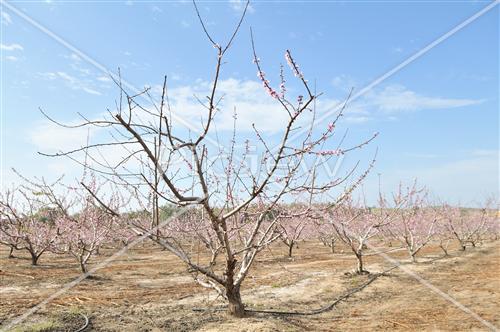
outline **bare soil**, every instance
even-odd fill
[[[90,324],[86,331],[384,331],[488,331],[488,327],[399,268],[393,270],[324,313],[305,316],[250,313],[247,318],[239,319],[229,317],[222,311],[216,310],[224,304],[214,292],[197,285],[181,263],[173,255],[147,244],[132,249],[95,274],[94,278],[85,280],[57,298],[16,327],[13,331],[75,331],[84,324],[84,315],[90,318]],[[366,257],[366,268],[373,274],[357,276],[350,273],[356,265],[354,257],[344,248],[333,254],[318,242],[299,243],[292,259],[285,258],[286,248],[279,245],[263,252],[243,286],[242,296],[247,309],[306,312],[325,306],[394,264],[377,255]],[[388,253],[405,267],[442,291],[487,322],[500,328],[500,242],[496,241],[462,252],[452,247],[449,257],[444,257],[439,249],[431,246],[420,253],[418,264],[411,264],[403,250]],[[78,266],[72,258],[48,253],[41,257],[40,266],[31,267],[27,254],[15,251],[16,258],[6,259],[8,251],[2,247],[0,251],[0,328],[16,317],[21,315],[79,276]],[[117,249],[105,249],[94,259],[93,265],[109,257]],[[210,309],[203,311],[193,311],[194,308]]]

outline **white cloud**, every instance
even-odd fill
[[[45,79],[50,80],[59,80],[63,81],[65,85],[74,90],[78,90],[83,91],[90,94],[97,95],[101,95],[101,93],[92,87],[92,82],[87,80],[83,80],[73,76],[67,73],[62,71],[54,72],[39,73],[39,76]]]
[[[392,113],[434,109],[445,109],[469,106],[478,104],[483,102],[485,100],[479,99],[465,99],[453,98],[431,97],[421,95],[402,86],[398,85],[391,85],[380,91],[373,91],[364,98],[368,104],[375,106],[380,110],[387,113]]]
[[[356,124],[365,123],[371,120],[372,120],[372,118],[364,116],[348,116],[343,119],[348,123],[352,123]]]
[[[13,61],[13,62],[18,60],[18,58],[14,56],[5,56],[5,59],[9,61]]]
[[[182,78],[179,74],[175,74],[175,73],[171,75],[170,78],[171,79],[175,81],[178,81],[182,79]]]
[[[495,156],[498,158],[500,152],[499,150],[485,149],[476,149],[471,151],[471,155],[475,156],[484,157],[488,157]]]
[[[90,144],[110,142],[114,142],[115,138],[110,135],[107,128],[91,126],[72,128],[68,128],[60,126],[48,120],[44,120],[29,130],[27,134],[29,141],[35,148],[39,152],[46,154],[53,154],[78,150]],[[134,151],[139,148],[133,144],[128,144],[125,146],[102,146],[92,149],[91,153],[93,160],[88,160],[88,164],[101,168],[94,162],[105,164],[116,165],[126,157],[130,155],[130,151]],[[81,168],[72,160],[65,158],[55,157],[50,159],[46,164],[49,171],[72,176],[80,172]],[[85,157],[85,151],[78,151],[71,155],[76,160],[83,161]],[[83,123],[84,119],[80,119],[64,123],[70,125],[77,125]],[[137,160],[133,159],[126,167],[139,167]],[[101,120],[107,116],[105,114],[100,114],[90,119]]]
[[[398,84],[393,84],[381,89],[373,89],[357,100],[349,104],[345,114],[362,114],[373,119],[378,118],[383,118],[387,120],[396,120],[395,114],[399,113],[417,111],[447,109],[457,108],[476,105],[486,101],[483,99],[459,98],[449,98],[423,95]],[[346,92],[350,91],[353,87],[355,93],[359,84],[351,77],[343,74],[333,78],[330,83],[336,88]],[[356,122],[354,118],[350,122]]]
[[[230,0],[229,3],[230,7],[235,11],[239,13],[241,13],[244,9],[246,5],[247,1],[239,0]],[[249,3],[247,10],[248,13],[254,13],[255,11],[255,10]]]
[[[407,152],[403,155],[413,158],[420,159],[433,159],[438,157],[438,155],[437,154],[423,153],[417,153]]]
[[[100,95],[102,94],[98,91],[91,88],[86,87],[82,87],[82,90],[90,94],[96,95]]]
[[[103,76],[98,76],[96,79],[101,82],[110,82],[112,81],[110,77],[102,75]]]
[[[183,28],[188,28],[192,25],[190,23],[184,20],[180,20],[182,21],[180,23]]]
[[[11,16],[7,13],[5,12],[1,12],[1,24],[6,25],[6,26],[11,24],[12,22]]]
[[[57,125],[47,120],[29,131],[29,136],[31,143],[35,145],[39,151],[44,152],[66,151],[84,146],[87,141],[87,136],[91,134],[88,128],[83,127],[77,128],[65,128]]]
[[[0,49],[6,51],[15,51],[17,50],[22,51],[24,48],[19,44],[13,43],[15,44],[6,45],[8,44],[0,44]]]
[[[233,130],[233,110],[237,111],[237,130],[251,131],[253,123],[260,131],[274,132],[282,129],[284,123],[286,123],[288,115],[278,102],[266,94],[261,84],[255,81],[246,80],[246,81],[231,78],[219,81],[218,90],[219,96],[223,96],[221,103],[217,106],[220,110],[215,119],[216,129],[223,130]],[[195,94],[200,100],[206,100],[205,96],[209,95],[210,91],[210,84],[205,81],[198,80],[197,83],[191,86],[181,86],[176,88],[170,89],[169,95],[172,107],[174,113],[193,124],[199,124],[201,118],[206,119],[207,111],[194,97]]]
[[[70,55],[66,56],[65,57],[72,60],[76,62],[80,62],[81,60],[80,56],[76,55],[78,54],[72,53]]]
[[[251,80],[241,80],[231,78],[219,81],[218,92],[223,98],[219,106],[220,112],[216,115],[215,124],[219,130],[233,130],[233,110],[237,111],[237,130],[252,131],[252,123],[260,130],[271,133],[280,131],[287,120],[288,114],[277,101],[267,95],[259,82]],[[395,120],[395,114],[399,112],[415,111],[420,110],[454,108],[478,104],[483,100],[467,99],[454,99],[437,97],[427,97],[400,86],[393,85],[381,90],[374,90],[359,100],[348,105],[343,120],[348,124],[362,124],[376,119]],[[189,86],[180,86],[169,90],[169,95],[174,113],[193,124],[200,124],[200,119],[206,119],[207,114],[206,109],[192,96],[196,96],[203,101],[210,92],[210,83],[202,80],[196,80],[194,84]],[[344,101],[321,96],[317,102],[317,113],[321,114],[339,107]],[[345,76],[338,79],[346,79]]]
[[[332,79],[332,85],[336,88],[338,88],[344,91],[348,91],[354,88],[357,84],[355,80],[351,77],[347,75],[343,74],[337,76]]]
[[[161,13],[164,11],[161,8],[155,5],[156,6],[152,6],[151,8],[151,11],[154,13]]]

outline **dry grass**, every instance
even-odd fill
[[[334,310],[313,316],[287,316],[283,317],[255,314],[243,319],[230,318],[221,312],[192,312],[193,307],[215,308],[223,303],[213,293],[196,285],[175,257],[150,245],[133,249],[97,273],[97,278],[84,281],[31,318],[25,328],[44,327],[43,331],[59,331],[70,330],[79,324],[76,320],[64,320],[68,312],[86,312],[90,317],[93,331],[344,331],[348,330],[365,331],[388,330],[423,331],[449,331],[488,330],[479,322],[397,269],[378,279],[368,287],[337,306]],[[317,243],[306,243],[300,245],[293,260],[284,258],[285,248],[278,246],[264,252],[255,266],[252,274],[243,285],[243,298],[248,308],[305,311],[315,309],[331,302],[338,296],[364,282],[369,276],[350,276],[345,274],[355,266],[355,259],[347,252],[332,255],[327,248]],[[499,327],[500,293],[499,271],[500,261],[499,242],[494,242],[465,252],[451,251],[452,257],[439,258],[441,254],[434,246],[422,252],[419,264],[408,264],[404,251],[391,252],[390,256],[404,261],[406,265],[430,282],[488,321]],[[79,275],[78,268],[71,258],[48,254],[41,257],[40,267],[31,267],[27,255],[16,253],[20,258],[6,259],[7,250],[1,249],[0,317],[4,323],[40,302],[59,288]],[[370,271],[379,272],[391,266],[379,256],[369,256],[365,264]],[[112,254],[112,249],[104,251],[98,260]]]

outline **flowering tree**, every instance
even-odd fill
[[[320,219],[320,221],[315,222],[316,227],[319,240],[320,240],[323,245],[330,248],[332,254],[336,253],[336,245],[339,239],[336,233],[335,229],[329,221]]]
[[[25,250],[31,255],[31,265],[37,265],[42,254],[51,249],[59,234],[55,220],[58,214],[57,209],[44,193],[35,188],[26,186],[22,186],[13,190],[3,193],[0,199],[0,243],[7,245],[11,248],[11,254],[13,249],[20,250]]]
[[[379,233],[382,227],[387,226],[390,222],[391,214],[382,208],[376,209],[368,207],[365,202],[361,200],[355,201],[352,197],[348,197],[341,205],[331,210],[327,210],[325,216],[326,220],[330,223],[338,238],[348,246],[354,254],[357,260],[357,266],[355,270],[357,274],[369,273],[364,267],[363,257],[366,255],[365,251],[367,247],[367,241]]]
[[[14,258],[13,252],[18,249],[21,244],[21,237],[16,235],[22,232],[17,228],[21,227],[21,223],[15,221],[11,218],[6,217],[4,211],[0,220],[0,243],[4,245],[9,247],[9,252],[7,258]],[[8,191],[5,195],[11,195]]]
[[[97,183],[94,178],[89,185],[85,185],[85,192],[81,193],[76,193],[79,197],[80,206],[71,206],[78,211],[72,214],[67,210],[60,214],[60,217],[56,219],[56,224],[59,231],[60,235],[54,245],[54,251],[61,253],[68,253],[78,261],[82,273],[87,273],[87,265],[90,259],[93,255],[97,254],[99,249],[103,244],[111,242],[113,238],[111,235],[114,229],[114,222],[119,218],[101,206],[101,203],[95,202],[95,197],[86,191],[91,189],[93,193],[99,193]],[[106,206],[114,210],[118,210],[118,197],[115,195],[106,202]],[[83,189],[78,190],[83,191]]]
[[[387,230],[393,238],[401,242],[406,248],[412,262],[416,263],[416,256],[420,250],[426,246],[433,238],[436,231],[437,216],[434,209],[426,206],[427,193],[423,189],[418,190],[415,185],[411,188],[407,188],[405,194],[401,194],[402,187],[399,188],[399,197],[405,197],[405,202],[403,208],[399,209],[399,215],[396,221],[390,224]]]
[[[294,247],[298,248],[297,244],[299,240],[311,235],[314,225],[310,218],[309,207],[305,207],[294,205],[285,206],[285,207],[281,217],[277,231],[282,242],[286,245],[288,257],[292,258],[293,249]]]
[[[340,177],[322,177],[317,166],[304,167],[306,162],[322,157],[327,160],[364,146],[376,136],[371,137],[359,144],[348,148],[326,149],[327,143],[334,135],[337,121],[342,115],[341,110],[319,134],[313,131],[313,125],[304,127],[308,120],[314,124],[315,114],[313,106],[316,97],[289,50],[285,51],[285,59],[304,90],[303,94],[290,98],[287,94],[284,69],[281,73],[281,84],[277,91],[267,79],[254,47],[254,60],[259,78],[265,90],[286,115],[278,141],[268,137],[255,126],[252,139],[257,145],[259,161],[254,168],[249,139],[237,146],[236,113],[234,128],[227,149],[222,146],[223,135],[217,135],[218,143],[212,147],[215,117],[222,111],[223,97],[218,94],[219,80],[224,60],[244,17],[244,13],[225,47],[215,42],[201,19],[201,24],[216,53],[214,74],[209,93],[204,99],[197,98],[205,112],[201,127],[186,134],[169,102],[166,77],[157,103],[148,88],[138,94],[129,94],[117,79],[120,95],[116,111],[106,118],[95,120],[85,120],[80,126],[112,129],[112,141],[101,141],[67,152],[56,153],[52,156],[69,156],[77,161],[79,153],[85,152],[92,163],[91,167],[98,173],[137,192],[137,196],[149,201],[152,192],[157,203],[153,210],[162,204],[172,204],[180,209],[169,220],[168,228],[157,218],[153,228],[140,222],[132,223],[132,228],[139,234],[146,234],[184,262],[199,284],[215,289],[227,301],[229,314],[239,317],[246,315],[239,291],[257,255],[270,243],[279,238],[278,224],[283,217],[278,205],[288,197],[313,196],[331,191],[355,175],[353,170]],[[105,149],[124,154],[116,163],[106,157]],[[202,242],[210,251],[210,256],[198,255],[197,242]],[[140,103],[143,97],[152,102],[151,106]]]
[[[499,222],[495,215],[492,219],[489,209],[483,208],[478,210],[474,209],[467,209],[459,207],[454,207],[446,204],[441,207],[441,214],[444,221],[444,228],[451,236],[457,240],[462,251],[466,250],[468,244],[474,247],[482,241],[490,226],[490,221]]]

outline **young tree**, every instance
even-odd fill
[[[419,252],[423,248],[433,239],[436,229],[437,216],[434,210],[426,205],[427,194],[423,189],[418,190],[415,185],[413,188],[407,188],[405,193],[402,193],[402,188],[400,185],[399,192],[399,197],[405,197],[405,204],[399,211],[399,215],[396,221],[387,226],[387,230],[393,238],[401,242],[406,248],[410,258],[414,264],[417,260],[416,256]]]
[[[325,246],[330,248],[332,254],[336,253],[336,246],[339,238],[336,234],[335,228],[333,227],[331,223],[327,220],[320,219],[320,221],[315,223],[315,224],[320,242]]]
[[[486,232],[488,231],[488,221],[490,220],[488,217],[488,209],[484,208],[479,210],[473,209],[467,209],[459,207],[454,207],[446,204],[441,207],[441,214],[444,221],[444,226],[448,233],[458,241],[460,248],[460,250],[465,251],[468,244],[474,247],[482,241]]]
[[[50,250],[59,234],[55,220],[58,214],[56,208],[43,192],[37,191],[38,188],[30,188],[26,186],[21,186],[14,190],[5,192],[0,199],[0,218],[1,222],[0,227],[0,242],[11,247],[11,253],[13,249],[20,250],[25,250],[31,255],[31,265],[38,265],[39,258],[48,250]]]
[[[287,246],[287,257],[292,258],[293,248],[298,248],[298,241],[311,233],[314,226],[313,222],[311,222],[309,215],[309,207],[305,207],[293,205],[285,206],[282,214],[277,231],[281,240]]]
[[[380,209],[376,211],[372,208],[368,207],[363,200],[355,201],[352,197],[348,197],[341,205],[332,210],[327,211],[325,218],[330,222],[338,238],[350,248],[357,260],[357,266],[355,270],[356,274],[362,274],[369,273],[364,267],[364,263],[363,258],[366,254],[367,244],[368,240],[377,235],[381,230],[385,226],[391,221],[391,214],[384,209]]]
[[[87,265],[91,257],[97,254],[100,247],[104,244],[112,241],[112,233],[114,224],[118,218],[96,202],[94,196],[86,191],[91,189],[94,194],[99,192],[97,183],[95,179],[83,189],[79,189],[78,195],[80,204],[70,207],[78,211],[72,214],[67,210],[60,214],[60,217],[56,219],[56,224],[59,231],[60,235],[54,245],[54,251],[61,253],[67,253],[74,257],[79,264],[81,272],[85,274],[88,270]],[[106,206],[114,210],[118,210],[118,197],[115,195],[106,202]]]
[[[227,300],[229,314],[238,317],[245,316],[245,311],[240,292],[243,283],[257,255],[270,243],[278,239],[277,228],[282,215],[273,213],[287,197],[309,196],[331,191],[355,175],[354,169],[342,177],[322,177],[317,166],[309,167],[306,163],[317,158],[332,159],[366,145],[376,134],[359,144],[348,148],[326,149],[327,143],[334,135],[337,121],[342,115],[343,109],[318,133],[313,130],[315,122],[314,102],[318,96],[312,90],[289,51],[285,51],[285,60],[305,92],[293,98],[287,96],[284,71],[282,69],[280,89],[275,90],[265,75],[254,47],[254,60],[259,78],[265,90],[281,109],[286,118],[276,146],[274,138],[268,137],[255,126],[252,141],[257,143],[256,152],[250,148],[250,140],[245,138],[240,146],[235,143],[240,138],[236,129],[237,113],[233,114],[236,122],[231,136],[217,135],[216,145],[213,140],[215,116],[223,111],[224,99],[218,92],[222,65],[243,20],[244,13],[228,41],[224,46],[214,41],[197,11],[201,24],[216,53],[213,79],[206,99],[197,99],[205,112],[201,126],[197,131],[186,133],[180,126],[179,120],[169,102],[165,77],[159,102],[155,102],[150,89],[134,94],[128,93],[119,80],[115,80],[121,92],[116,111],[104,119],[92,120],[85,119],[81,126],[110,129],[112,140],[93,143],[72,151],[57,153],[52,156],[68,156],[78,161],[78,154],[84,152],[88,155],[94,170],[105,177],[111,177],[128,189],[137,189],[138,196],[148,201],[152,191],[157,201],[155,209],[163,204],[172,204],[180,209],[170,219],[170,224],[180,228],[167,231],[156,217],[153,228],[138,222],[131,227],[139,234],[148,233],[151,239],[157,242],[184,262],[200,284],[214,289]],[[203,259],[192,244],[204,242],[211,249],[210,257]],[[113,149],[114,155],[120,150],[125,155],[117,161],[112,162],[103,149]],[[193,226],[195,231],[182,230],[185,224]],[[220,142],[225,138],[230,142],[226,149]],[[152,103],[151,107],[141,102],[141,97]],[[254,154],[260,158],[256,166],[253,162]]]

